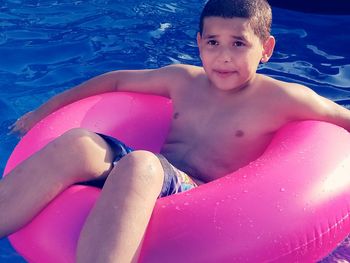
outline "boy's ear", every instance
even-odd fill
[[[198,31],[197,36],[197,43],[198,47],[200,47],[201,37],[200,33]]]
[[[267,63],[271,56],[272,56],[275,45],[275,38],[273,36],[269,36],[269,37],[265,42],[263,45],[263,49],[261,61],[263,63]]]
[[[200,34],[198,31],[197,36],[197,44],[199,51],[199,55],[201,58],[201,39],[202,39]]]

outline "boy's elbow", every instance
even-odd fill
[[[336,109],[335,109],[331,115],[331,122],[337,125],[342,127],[348,131],[350,131],[350,111],[345,108],[341,106],[337,105]]]
[[[118,80],[120,73],[119,71],[109,71],[111,72],[104,73],[95,78],[95,85],[101,87],[101,88],[103,91],[104,92],[109,92],[116,91],[118,86]]]

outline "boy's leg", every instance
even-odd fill
[[[77,262],[86,263],[91,262],[95,263],[124,262],[130,262],[137,257],[137,250],[140,245],[155,204],[156,200],[160,193],[163,183],[164,173],[162,167],[158,158],[150,152],[142,151],[136,151],[129,154],[120,160],[110,174],[106,181],[100,196],[96,204],[89,215],[81,233],[77,253]]]
[[[5,178],[0,181],[0,238],[9,234],[17,230],[26,224],[58,194],[71,185],[78,182],[94,179],[107,175],[111,167],[111,163],[113,159],[113,154],[111,149],[100,136],[83,129],[74,129],[67,132],[24,161],[11,171]]]

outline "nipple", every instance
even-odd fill
[[[235,132],[235,136],[238,137],[240,137],[244,136],[244,132],[242,130],[238,130]]]

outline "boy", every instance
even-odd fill
[[[282,82],[256,73],[258,64],[267,62],[272,54],[276,40],[270,35],[271,19],[271,8],[265,0],[209,0],[203,10],[197,40],[203,67],[184,65],[173,65],[153,70],[127,71],[115,71],[94,78],[53,98],[35,111],[27,114],[14,124],[14,131],[24,133],[45,116],[64,105],[85,97],[100,93],[114,91],[131,91],[155,94],[169,97],[173,100],[174,114],[171,130],[159,156],[146,151],[133,151],[117,140],[82,129],[75,129],[67,132],[15,168],[0,184],[0,211],[7,211],[0,219],[0,236],[5,236],[26,224],[59,193],[72,184],[85,181],[107,179],[97,202],[90,214],[81,233],[77,254],[77,262],[129,262],[137,259],[137,252],[157,198],[166,195],[183,191],[196,185],[216,179],[247,164],[261,155],[276,131],[285,124],[291,121],[309,119],[328,121],[350,130],[350,112],[301,85]],[[37,182],[31,187],[26,187],[25,181]],[[119,159],[120,153],[129,153]]]

